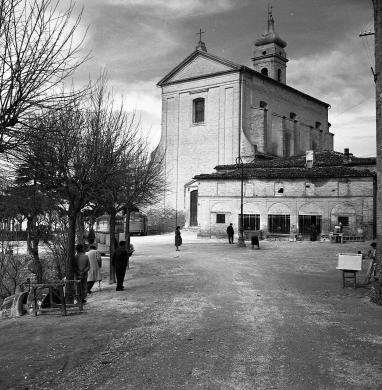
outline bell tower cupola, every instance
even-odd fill
[[[252,57],[254,69],[262,74],[282,83],[286,84],[286,64],[288,61],[284,48],[288,45],[285,41],[281,39],[275,30],[274,25],[274,21],[272,13],[272,7],[269,7],[268,12],[268,21],[267,30],[260,38],[255,41],[254,57]]]

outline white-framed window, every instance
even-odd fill
[[[205,99],[203,98],[197,98],[193,100],[192,108],[193,112],[193,123],[197,124],[200,123],[204,123],[205,121]]]

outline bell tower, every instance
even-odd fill
[[[272,13],[272,7],[269,7],[268,12],[268,21],[267,30],[260,38],[255,41],[254,57],[252,58],[254,69],[262,74],[282,83],[286,84],[286,64],[288,60],[284,49],[288,44],[283,40],[280,37],[276,32],[274,26],[274,21]]]

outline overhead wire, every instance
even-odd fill
[[[342,115],[343,114],[359,106],[369,100],[373,98],[373,96],[370,96],[364,99],[352,106],[348,107],[344,110],[339,113],[334,115],[333,119],[335,119]]]

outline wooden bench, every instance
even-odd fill
[[[36,316],[43,311],[60,310],[63,316],[67,316],[67,309],[71,307],[78,307],[80,311],[83,311],[83,293],[80,281],[76,280],[64,280],[66,281],[42,283],[29,283],[29,290],[30,288],[28,299],[30,303],[30,309],[34,314]],[[41,294],[42,290],[49,290],[44,300],[40,301],[37,296]],[[68,302],[68,294],[70,290],[73,290],[73,302]]]

